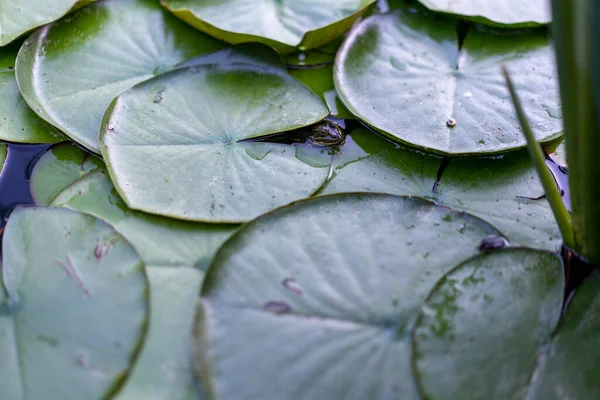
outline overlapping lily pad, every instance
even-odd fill
[[[161,0],[162,4],[180,18],[200,30],[220,39],[233,44],[248,42],[257,42],[269,45],[281,52],[291,52],[296,48],[311,49],[319,47],[337,38],[347,31],[357,19],[375,0],[332,0],[322,1],[317,4],[311,0],[301,0],[278,2],[262,0],[258,1],[238,0],[200,2],[192,0]]]
[[[170,219],[131,210],[118,195],[105,170],[101,169],[87,175],[62,191],[53,201],[51,205],[71,208],[92,215],[109,223],[133,245],[147,265],[194,267],[205,270],[217,249],[233,232],[238,227],[234,225],[208,224],[195,223]]]
[[[102,152],[115,186],[129,207],[146,212],[183,219],[216,222],[244,222],[274,208],[311,195],[322,185],[328,175],[330,159],[325,149],[259,142],[240,142],[240,140],[286,131],[316,123],[328,115],[329,110],[317,96],[303,85],[288,75],[283,65],[252,63],[198,65],[170,72],[138,85],[117,97],[108,110],[103,122],[101,137]]]
[[[7,151],[7,147],[5,144],[1,143],[0,144],[0,174],[3,168],[4,164],[4,163],[6,159]]]
[[[19,47],[14,44],[8,47],[0,49],[0,139],[13,142],[30,143],[50,143],[59,142],[66,139],[58,130],[38,117],[29,107],[23,98],[19,90],[15,76],[15,61]]]
[[[110,397],[124,380],[143,340],[147,325],[148,301],[148,285],[141,260],[133,248],[109,226],[93,217],[64,209],[44,208],[20,208],[12,213],[5,230],[3,244],[2,284],[0,291],[0,381],[3,399],[93,399]],[[98,248],[106,250],[100,254]]]
[[[0,46],[4,46],[26,33],[38,27],[51,22],[60,18],[73,9],[97,0],[29,0],[25,2],[19,1],[3,1],[0,10]]]
[[[480,242],[489,235],[499,234],[491,225],[469,215],[452,211],[421,199],[384,195],[354,194],[322,197],[296,203],[260,217],[241,228],[217,253],[202,290],[203,298],[195,333],[198,368],[203,382],[216,398],[307,399],[418,399],[410,364],[410,331],[422,302],[433,285],[447,271],[479,251]]]
[[[562,241],[550,207],[543,195],[543,189],[526,151],[513,152],[497,158],[454,158],[440,171],[443,163],[441,158],[426,155],[397,146],[365,129],[354,130],[341,149],[341,155],[336,157],[333,179],[329,181],[322,194],[353,192],[381,192],[400,195],[416,195],[426,197],[457,210],[467,211],[493,224],[513,242],[526,246],[554,251],[560,249]],[[433,190],[439,173],[440,179]]]
[[[108,0],[96,3],[81,10],[72,16],[49,25],[35,32],[24,44],[17,59],[17,78],[24,97],[32,109],[44,119],[60,129],[78,143],[95,152],[99,152],[97,137],[103,113],[116,95],[138,83],[167,70],[184,60],[223,48],[222,44],[179,21],[161,8],[154,0]]]
[[[553,49],[548,34],[544,31],[534,31],[527,35],[497,34],[470,29],[459,52],[455,19],[424,15],[421,9],[408,10],[403,8],[384,15],[371,16],[352,31],[338,53],[334,78],[336,88],[342,100],[353,114],[390,138],[437,153],[451,155],[467,155],[504,152],[526,146],[525,142],[500,70],[502,63],[508,67],[538,140],[547,140],[557,137],[562,132],[562,124]]]
[[[493,25],[519,27],[537,26],[547,24],[551,22],[551,17],[550,2],[545,0],[515,0],[491,2],[487,0],[418,0],[424,5],[432,10],[454,14],[479,22]]]
[[[181,269],[164,268],[152,266],[148,271],[151,288],[152,313],[150,319],[150,328],[141,353],[137,360],[132,372],[124,387],[114,399],[121,400],[201,400],[208,398],[199,384],[193,378],[190,335],[192,328],[197,295],[204,273],[198,270],[185,268]]]
[[[520,249],[510,249],[471,259],[447,275],[435,288],[423,306],[414,331],[414,364],[417,378],[424,398],[435,400],[474,399],[499,400],[525,398],[527,386],[535,372],[540,346],[550,341],[550,337],[560,317],[563,298],[563,272],[560,258],[552,253]]]
[[[72,143],[65,143],[54,146],[48,151],[37,161],[33,170],[30,182],[30,190],[36,204],[41,205],[49,205],[56,196],[65,188],[95,169],[100,168],[104,166],[103,162],[98,158],[82,150]]]
[[[572,301],[569,305],[558,329],[554,340],[545,350],[540,358],[540,366],[538,374],[531,384],[531,392],[528,398],[536,400],[555,400],[572,399],[591,400],[600,398],[600,384],[596,378],[600,359],[600,338],[598,334],[600,327],[600,275],[596,271],[578,288]]]

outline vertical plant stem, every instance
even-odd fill
[[[556,220],[564,242],[569,247],[574,246],[573,231],[571,217],[562,200],[556,181],[546,166],[545,161],[545,156],[540,145],[536,140],[528,121],[512,82],[507,70],[503,65],[503,71],[507,84],[509,90],[528,145],[529,153],[540,179]]]

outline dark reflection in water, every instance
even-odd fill
[[[34,202],[30,190],[29,182],[32,170],[37,160],[52,146],[46,144],[40,145],[8,144],[8,151],[5,164],[0,175],[0,229],[3,229],[7,218],[12,210],[19,205],[32,205]]]

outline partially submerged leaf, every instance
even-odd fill
[[[595,271],[576,291],[574,297],[568,307],[556,333],[554,340],[543,352],[540,358],[540,364],[537,375],[531,384],[531,392],[527,399],[538,400],[562,400],[566,399],[593,400],[600,398],[600,383],[597,378],[597,373],[600,362],[600,308],[600,275]]]
[[[17,56],[18,46],[10,46],[5,48],[0,48],[0,140],[24,143],[53,143],[62,141],[67,139],[58,130],[37,116],[34,111],[30,109],[20,93],[15,76],[15,60]]]
[[[56,196],[65,188],[95,169],[104,166],[103,162],[97,157],[89,153],[82,150],[72,143],[65,143],[54,146],[43,155],[36,163],[31,175],[30,186],[30,190],[35,203],[39,205],[49,205]]]
[[[480,242],[489,235],[500,235],[491,225],[469,215],[452,211],[421,199],[385,195],[353,194],[322,197],[296,203],[262,216],[242,227],[217,253],[202,291],[202,304],[197,319],[195,338],[198,369],[203,383],[216,398],[305,399],[418,399],[410,364],[410,331],[422,302],[433,285],[447,271],[464,260],[478,253]]]
[[[52,202],[52,206],[63,206],[92,215],[109,223],[133,245],[147,265],[159,265],[163,267],[196,267],[202,270],[206,269],[215,252],[238,226],[232,225],[210,224],[195,223],[170,219],[131,210],[118,195],[105,170],[97,170],[87,175],[62,191]]]
[[[12,213],[5,230],[3,244],[2,284],[0,290],[0,382],[3,398],[14,400],[45,399],[95,399],[109,397],[125,379],[140,347],[147,327],[148,301],[148,285],[141,260],[133,248],[109,226],[93,217],[64,209],[46,208],[18,208]],[[94,249],[101,245],[108,249],[102,258],[96,257]]]
[[[7,152],[7,148],[6,144],[2,143],[0,143],[0,174],[3,168],[4,164],[4,163],[6,159]]]
[[[59,128],[72,139],[92,151],[98,153],[98,134],[103,113],[116,95],[138,83],[170,69],[175,65],[187,59],[223,48],[221,43],[196,31],[179,21],[161,8],[154,0],[108,0],[99,2],[80,10],[72,16],[41,28],[25,41],[17,59],[17,77],[21,91],[28,104],[44,119]]]
[[[177,16],[198,29],[220,39],[233,44],[248,42],[258,42],[266,44],[282,52],[292,52],[295,48],[312,49],[322,46],[345,33],[374,0],[329,0],[316,3],[311,0],[302,0],[275,2],[262,0],[256,1],[241,0],[213,1],[200,2],[192,0],[161,0],[162,4]]]
[[[25,2],[24,1],[2,1],[0,12],[0,46],[4,46],[26,33],[38,27],[56,20],[62,17],[74,8],[93,2],[94,0],[29,0]]]
[[[130,208],[147,212],[182,219],[216,222],[244,222],[274,208],[311,195],[319,188],[328,176],[330,160],[326,148],[314,148],[262,142],[240,142],[242,140],[303,127],[318,122],[327,116],[328,109],[317,96],[290,76],[281,65],[239,63],[227,64],[198,65],[169,72],[136,86],[117,97],[105,115],[101,136],[102,153],[116,188]]]
[[[350,134],[335,161],[333,178],[329,181],[322,194],[350,192],[381,192],[400,195],[416,195],[426,197],[446,206],[471,213],[491,223],[512,241],[521,245],[554,251],[561,249],[562,241],[550,207],[543,197],[543,189],[526,151],[513,152],[497,158],[453,158],[441,172],[440,181],[434,186],[442,162],[441,158],[427,155],[397,146],[363,128]]]
[[[549,140],[561,135],[562,127],[554,54],[549,35],[543,31],[535,31],[526,36],[520,36],[469,30],[459,52],[455,20],[433,16],[425,17],[422,11],[411,12],[401,8],[388,14],[371,16],[353,30],[338,52],[334,75],[335,85],[340,97],[349,110],[360,119],[392,139],[433,152],[448,155],[468,155],[504,152],[526,146],[500,68],[505,63],[510,69],[538,140]]]
[[[151,288],[151,308],[150,327],[143,348],[124,387],[114,399],[119,400],[203,400],[209,398],[201,387],[193,378],[190,337],[198,292],[204,273],[198,270],[185,268],[177,269],[152,266],[147,270]]]
[[[444,277],[436,286],[423,306],[415,327],[413,339],[415,373],[424,398],[435,400],[449,399],[494,400],[525,398],[523,391],[531,380],[535,370],[540,346],[549,340],[561,314],[564,281],[561,261],[557,254],[520,248],[497,251],[471,259]]]
[[[434,11],[444,12],[453,14],[476,21],[481,23],[506,27],[520,27],[544,25],[551,22],[550,2],[546,0],[510,0],[489,2],[489,0],[418,0],[424,5]]]

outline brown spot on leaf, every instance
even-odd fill
[[[278,315],[290,313],[292,310],[291,306],[286,302],[282,301],[268,301],[263,305],[263,309]]]
[[[293,284],[298,280],[294,277],[287,277],[283,279],[282,283],[281,283],[283,287],[296,294],[301,295],[302,295],[303,291],[298,287],[297,287]]]

